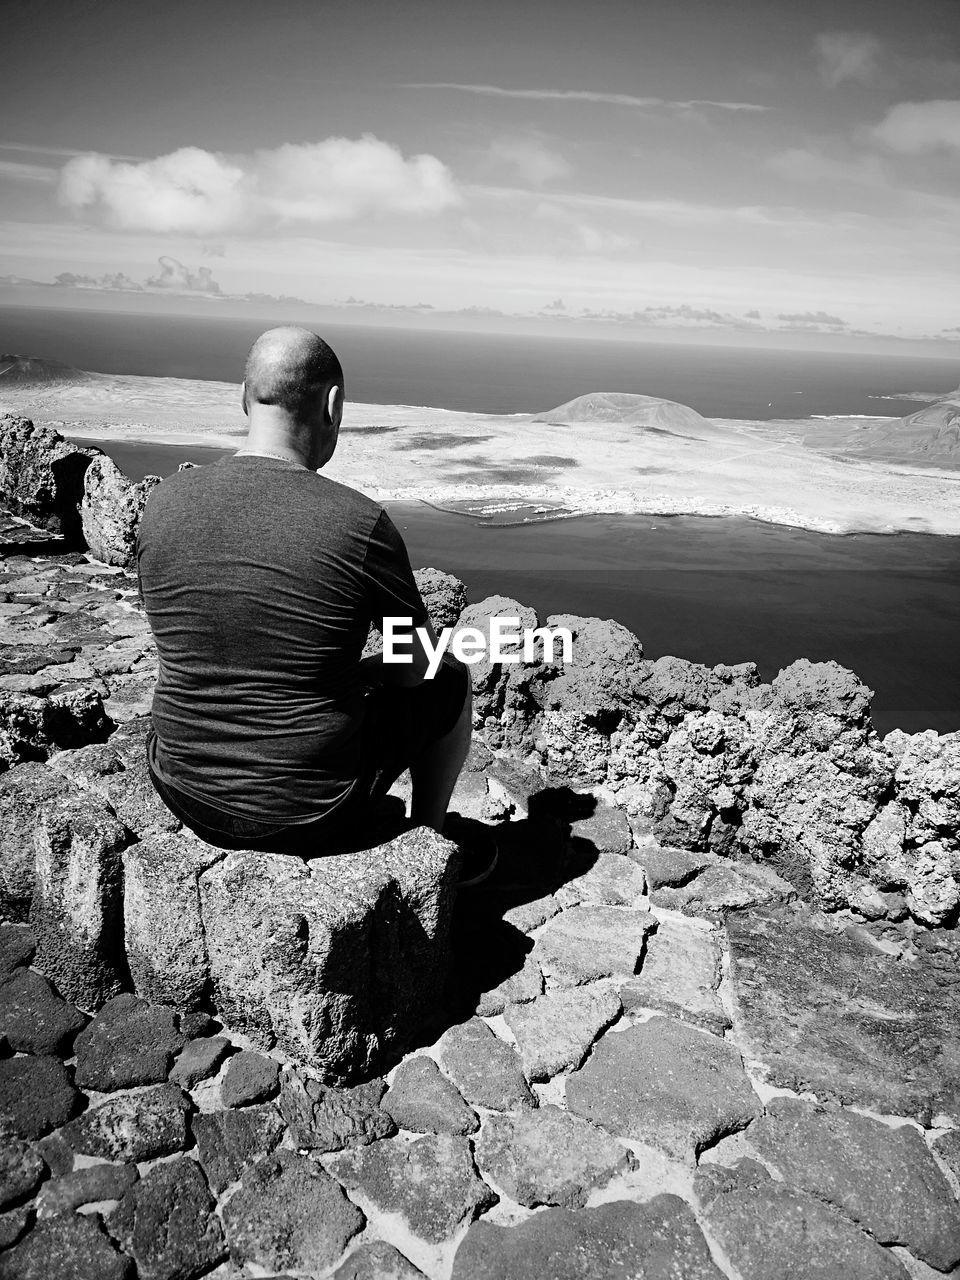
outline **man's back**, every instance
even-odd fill
[[[255,455],[240,455],[211,466],[183,471],[152,491],[139,531],[138,566],[144,603],[157,643],[161,666],[152,714],[158,742],[154,765],[163,779],[180,790],[238,815],[280,822],[318,817],[346,792],[358,772],[361,746],[358,733],[363,699],[359,660],[370,623],[389,615],[410,616],[418,626],[426,618],[401,539],[380,506],[368,498],[292,462]]]

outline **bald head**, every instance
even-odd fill
[[[318,403],[323,403],[331,386],[343,387],[343,371],[336,354],[318,335],[306,329],[294,326],[282,326],[266,331],[254,343],[247,358],[244,381],[246,406],[257,404],[274,406],[299,421],[312,416]]]

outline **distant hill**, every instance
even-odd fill
[[[878,459],[911,462],[921,465],[945,467],[960,467],[960,390],[949,395],[905,417],[866,428],[851,443],[856,451]]]
[[[554,409],[534,416],[533,421],[562,425],[587,424],[591,422],[615,423],[624,426],[701,438],[723,434],[716,425],[688,406],[668,400],[639,394],[608,392],[595,392],[580,396]]]
[[[0,386],[14,384],[20,386],[34,384],[86,381],[94,376],[57,361],[3,352],[0,357]]]

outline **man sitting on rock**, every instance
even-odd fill
[[[414,628],[423,627],[436,642],[402,539],[385,510],[368,497],[318,474],[336,450],[345,394],[340,360],[322,339],[305,329],[283,326],[260,335],[247,359],[242,403],[250,424],[244,447],[233,457],[171,476],[152,491],[139,529],[137,557],[141,595],[161,660],[147,747],[151,777],[168,808],[203,839],[219,847],[312,854],[360,842],[372,805],[408,767],[412,778],[411,823],[443,830],[448,803],[469,747],[471,728],[470,679],[464,665],[446,656],[433,679],[425,679],[429,657]],[[384,663],[380,654],[361,658],[368,629],[388,616],[409,618],[411,664]]]

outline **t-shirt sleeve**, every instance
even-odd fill
[[[379,629],[384,617],[410,617],[414,627],[425,625],[428,616],[415,580],[403,539],[386,512],[382,511],[371,532],[365,554],[364,567],[372,623]]]

